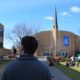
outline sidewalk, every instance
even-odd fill
[[[3,68],[1,69],[0,70],[0,80],[1,80],[2,75],[4,70],[4,68]]]
[[[54,76],[53,80],[72,80],[70,78],[63,74],[60,70],[55,67],[49,67],[50,73],[51,71],[52,76]]]
[[[50,67],[51,66],[48,66],[48,62],[45,60],[41,61],[47,66],[50,68],[49,69],[50,71],[53,78],[53,79],[51,80],[73,80],[68,77],[57,68],[54,66]],[[53,76],[54,76],[55,77],[53,77]]]

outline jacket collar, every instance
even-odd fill
[[[35,56],[28,54],[25,55],[24,53],[23,55],[19,55],[21,56],[17,59],[20,60],[38,60]]]

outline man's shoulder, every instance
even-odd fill
[[[14,65],[15,65],[19,62],[16,60],[14,60],[12,61],[6,65],[6,69],[7,67],[9,69],[14,67]]]

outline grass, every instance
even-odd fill
[[[4,61],[0,61],[0,68],[1,68],[8,64],[11,60],[2,60]]]
[[[80,66],[78,67],[66,67],[64,62],[61,62],[60,65],[56,65],[61,71],[73,80],[80,80]]]

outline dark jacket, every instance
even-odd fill
[[[9,64],[5,70],[2,77],[2,80],[51,80],[51,76],[47,67],[41,62],[37,60],[34,56],[30,55],[21,55],[20,58],[17,59]]]

